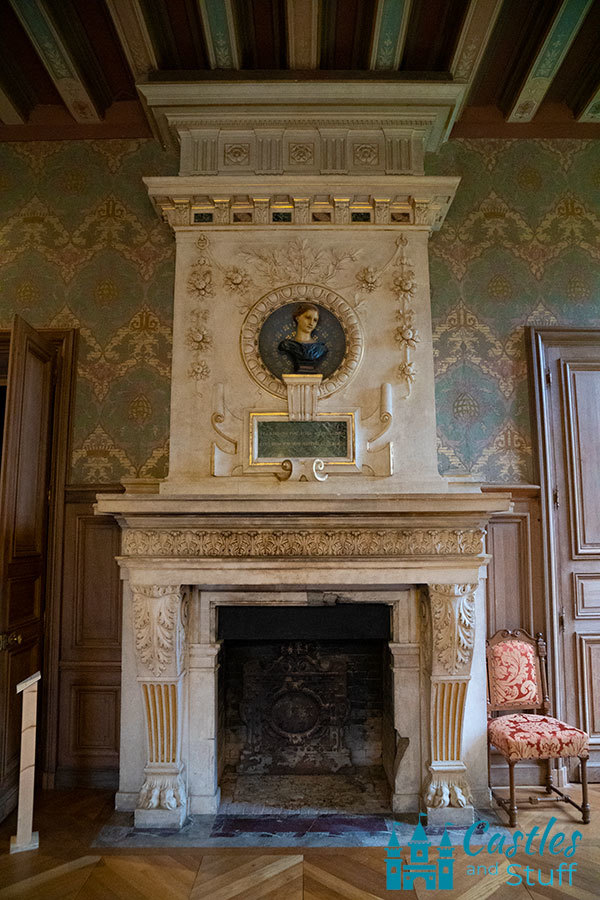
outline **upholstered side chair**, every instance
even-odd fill
[[[587,780],[587,760],[589,756],[589,737],[585,732],[548,715],[550,708],[547,686],[546,661],[546,645],[540,632],[534,638],[523,630],[500,630],[486,641],[488,692],[488,744],[495,747],[506,760],[509,767],[509,798],[500,797],[493,789],[492,794],[497,803],[508,813],[510,827],[516,826],[518,809],[515,796],[514,766],[519,760],[528,759],[547,760],[546,777],[546,792],[558,794],[559,799],[572,805],[581,812],[584,825],[590,822]],[[554,786],[552,774],[552,759],[579,757],[581,769],[582,800],[580,805]]]

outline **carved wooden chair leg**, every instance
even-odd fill
[[[515,791],[514,762],[509,761],[509,811],[509,827],[515,827],[517,823],[517,816],[518,808],[516,804]]]
[[[588,798],[587,764],[587,758],[580,756],[582,793],[582,803],[581,807],[582,815],[582,820],[584,824],[588,824],[590,821],[590,806]]]
[[[546,772],[546,793],[550,794],[552,793],[553,783],[552,760],[550,757],[547,761]]]

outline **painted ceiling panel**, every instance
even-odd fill
[[[544,38],[560,0],[529,0],[525,3],[521,0],[504,0],[498,19],[470,97],[470,106],[508,106],[518,90],[527,72],[531,60]]]
[[[546,38],[556,12],[567,0],[502,0],[496,23],[496,0],[0,0],[0,96],[6,122],[0,125],[0,140],[59,139],[64,124],[64,137],[142,137],[150,132],[145,110],[139,99],[132,68],[141,80],[228,78],[312,78],[324,81],[346,77],[393,80],[465,80],[461,72],[472,62],[468,81],[474,81],[455,123],[455,134],[471,137],[505,137],[522,136],[600,137],[600,0],[595,0],[561,63],[555,65],[546,95],[529,123],[507,121]],[[97,112],[87,124],[71,114],[42,61],[43,50],[32,41],[12,8],[19,3],[51,16],[58,42],[74,65],[74,79]],[[484,36],[467,24],[487,18],[489,25]],[[461,67],[456,65],[456,47],[460,48]]]
[[[577,114],[579,108],[586,104],[600,84],[600,3],[596,3],[591,8],[581,29],[563,62],[546,96],[546,102],[551,103],[565,102]]]
[[[236,0],[234,5],[236,22],[242,46],[242,68],[260,70],[286,69],[287,65],[285,0],[254,0],[250,3],[245,0]]]
[[[401,63],[401,70],[409,72],[442,72],[449,71],[452,56],[468,4],[468,0],[422,0],[413,4],[409,22],[404,56]]]
[[[338,70],[369,69],[369,53],[376,6],[374,0],[323,0],[322,6],[321,55],[321,68]]]
[[[0,77],[9,94],[15,91],[22,94],[28,110],[38,104],[62,104],[60,96],[14,11],[8,2],[4,2],[2,8],[0,34]],[[3,78],[6,70],[6,84]]]

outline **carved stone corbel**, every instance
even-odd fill
[[[131,584],[138,682],[141,686],[147,730],[147,763],[144,769],[144,779],[135,813],[135,827],[180,827],[186,817],[187,800],[181,755],[182,692],[183,687],[186,610],[185,598],[179,585],[147,585]]]
[[[429,592],[433,637],[431,688],[431,756],[430,773],[424,787],[425,804],[431,817],[435,820],[435,810],[443,809],[447,820],[450,808],[454,808],[456,821],[472,821],[472,797],[466,774],[466,766],[462,758],[462,740],[466,700],[471,671],[475,632],[475,592],[478,584],[429,584]]]

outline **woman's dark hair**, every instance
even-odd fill
[[[319,314],[319,309],[315,304],[307,302],[299,304],[295,309],[293,313],[293,319],[296,320],[307,311],[313,310]]]

